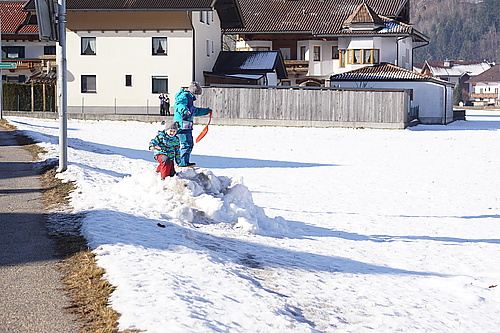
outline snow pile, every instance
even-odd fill
[[[111,186],[101,208],[108,208],[116,203],[115,211],[127,201],[130,203],[123,205],[134,210],[138,200],[147,213],[147,217],[177,221],[181,223],[206,224],[226,223],[233,228],[242,232],[266,235],[284,234],[290,232],[286,221],[281,217],[269,218],[261,207],[255,205],[250,191],[243,183],[242,179],[234,180],[225,176],[216,176],[211,170],[199,168],[190,168],[178,172],[176,176],[160,180],[160,176],[152,172],[131,175],[123,178]],[[126,213],[137,215],[137,212],[130,211]]]

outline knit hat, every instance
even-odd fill
[[[202,93],[202,88],[199,82],[193,81],[189,84],[188,91],[195,95],[201,95]]]
[[[167,131],[171,129],[179,130],[179,123],[176,121],[168,120],[160,122],[163,125],[165,125],[165,131]]]

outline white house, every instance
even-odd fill
[[[366,1],[354,0],[330,0],[326,1],[310,0],[295,1],[239,0],[244,21],[246,27],[223,30],[225,34],[235,36],[236,40],[236,49],[240,51],[252,51],[281,50],[287,68],[289,81],[282,81],[284,85],[293,85],[328,86],[329,76],[385,62],[411,70],[413,63],[413,49],[428,44],[428,38],[409,25],[409,0]]]
[[[193,80],[203,82],[203,72],[211,69],[221,48],[221,29],[242,25],[237,6],[233,0],[220,0],[162,1],[148,0],[138,1],[116,0],[66,0],[67,18],[66,28],[68,81],[68,113],[120,113],[155,114],[159,113],[159,93],[167,93],[173,95],[182,87],[187,86]]]
[[[480,61],[447,60],[443,61],[427,61],[423,64],[419,72],[426,75],[438,78],[452,83],[456,86],[461,86],[462,98],[465,102],[470,99],[470,94],[473,90],[472,85],[467,83],[469,79],[474,78],[490,68],[491,68],[491,64],[486,61]]]
[[[496,65],[474,78],[473,78],[466,82],[472,85],[475,91],[469,95],[473,100],[475,105],[489,105],[500,106],[500,65]]]
[[[331,85],[343,88],[391,89],[407,89],[411,91],[411,104],[414,109],[414,117],[419,119],[420,122],[426,124],[446,124],[453,121],[453,84],[445,81],[414,72],[391,64],[382,64],[369,67],[367,67],[331,76]]]

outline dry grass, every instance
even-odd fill
[[[109,306],[109,297],[115,288],[104,278],[105,271],[97,265],[94,253],[87,247],[85,239],[81,236],[63,233],[55,236],[58,250],[63,258],[61,268],[64,273],[63,281],[65,286],[65,290],[71,298],[71,304],[67,309],[72,313],[77,314],[80,325],[80,333],[119,333],[117,321],[120,315]],[[43,192],[42,198],[48,211],[54,207],[67,207],[69,203],[69,194],[76,189],[74,183],[70,182],[65,183],[56,177],[56,170],[54,165],[47,165],[41,172],[40,178]],[[44,150],[28,137],[15,132],[18,143],[31,153],[36,162],[40,153],[44,153]],[[0,118],[0,125],[9,130],[15,131],[17,128]],[[142,332],[138,330],[120,331],[125,333]],[[70,216],[73,221],[82,216]],[[62,219],[69,214],[58,214]]]

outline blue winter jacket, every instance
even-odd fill
[[[179,122],[181,130],[185,129],[192,130],[193,128],[193,118],[196,116],[201,116],[206,115],[210,113],[210,108],[204,108],[194,107],[193,102],[197,99],[192,93],[181,88],[179,92],[175,94],[174,115],[173,120]]]

